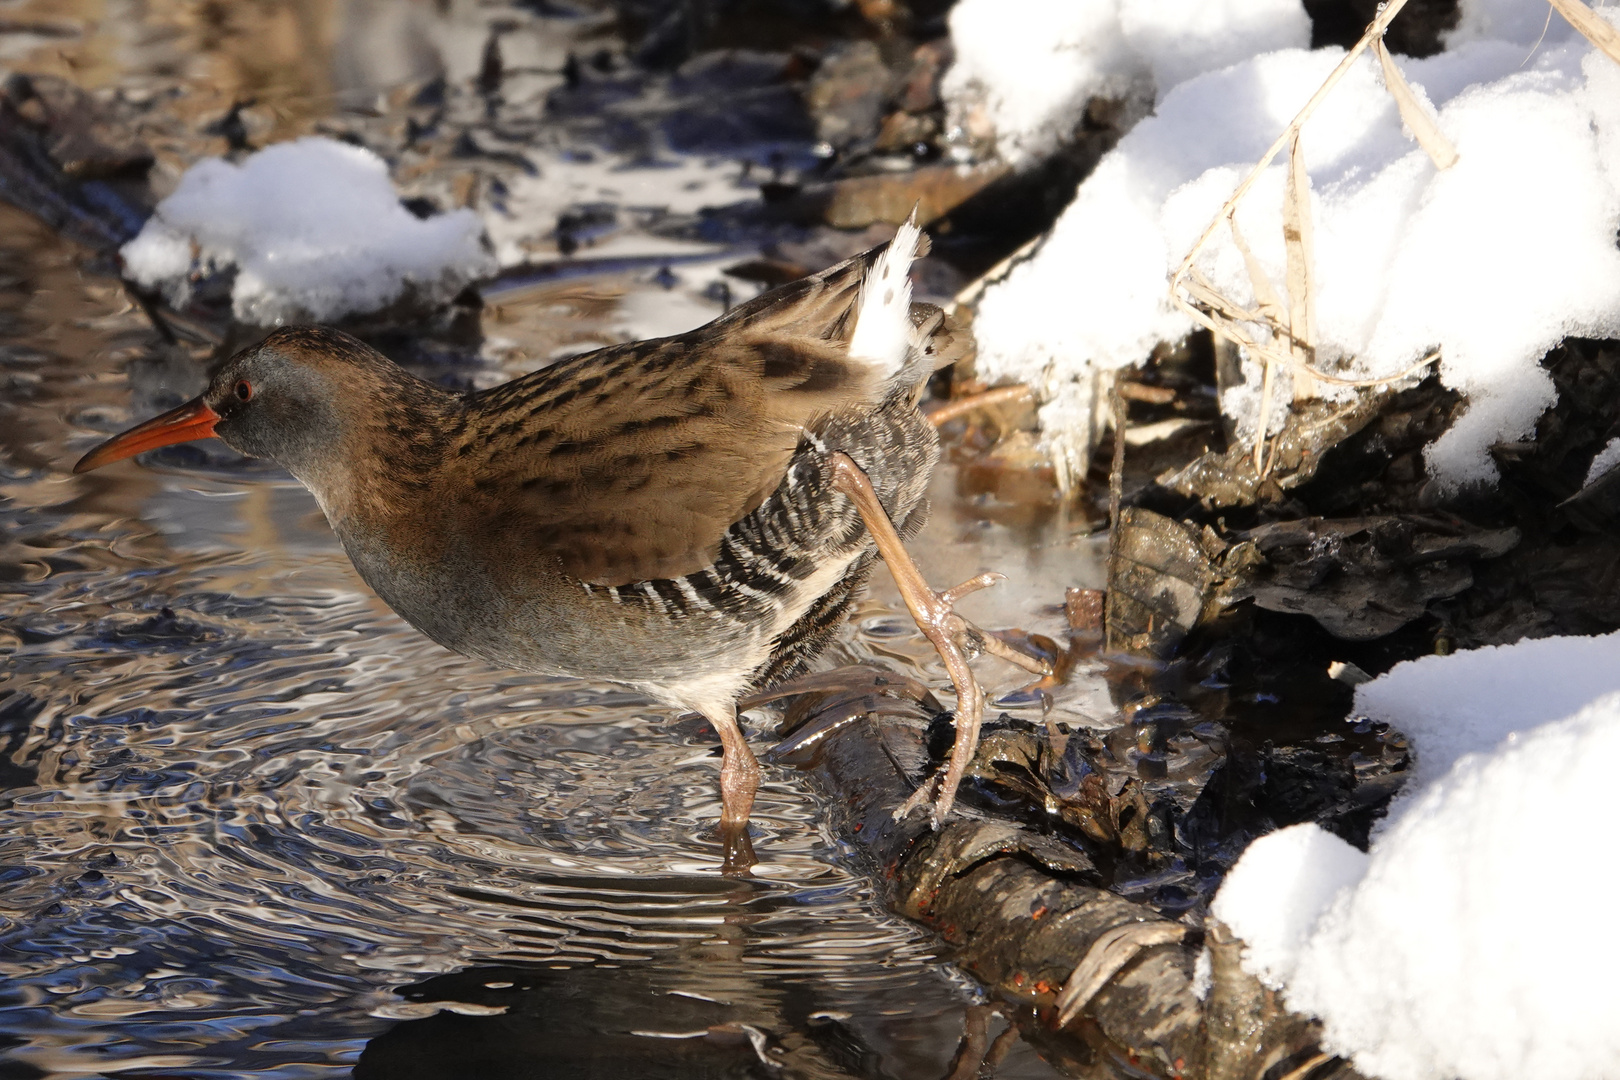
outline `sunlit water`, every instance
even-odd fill
[[[619,689],[498,670],[449,654],[406,627],[360,584],[308,495],[262,466],[211,464],[186,451],[73,479],[66,466],[99,435],[151,412],[153,387],[189,394],[197,370],[172,359],[111,281],[80,272],[76,255],[23,215],[0,207],[0,467],[3,471],[0,717],[0,974],[0,1076],[342,1076],[376,1038],[361,1075],[520,1075],[487,1068],[443,1071],[433,1053],[513,1053],[586,1063],[543,1075],[774,1075],[765,1060],[797,1076],[944,1076],[978,991],[943,963],[931,935],[887,914],[833,837],[801,775],[769,768],[753,820],[760,864],[746,881],[719,876],[717,747],[711,732]],[[1078,540],[1014,558],[1015,585],[974,613],[1051,631],[1062,587],[1095,575],[1095,552]],[[943,692],[943,673],[881,589],[851,631],[846,657],[905,662]],[[940,584],[985,568],[1005,534],[942,509],[922,551]],[[393,990],[456,971],[424,996],[450,999],[452,1014]],[[1021,1044],[996,1075],[1051,1075]],[[993,687],[1019,681],[981,660]]]

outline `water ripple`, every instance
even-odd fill
[[[394,991],[447,973],[508,972],[489,986],[553,976],[594,1002],[590,1022],[633,1033],[648,1025],[648,995],[727,1003],[720,1021],[776,1032],[817,1064],[803,1075],[943,1075],[973,991],[937,961],[933,939],[883,912],[863,878],[837,861],[817,806],[796,774],[770,769],[755,810],[756,877],[721,878],[714,735],[618,689],[500,671],[448,654],[410,630],[361,587],[306,494],[270,470],[216,465],[208,472],[131,464],[77,479],[63,471],[92,431],[124,422],[130,387],[106,376],[113,354],[158,357],[164,347],[128,317],[98,347],[70,357],[41,341],[0,354],[0,366],[51,372],[30,394],[0,404],[0,1018],[0,1073],[68,1077],[128,1071],[196,1077],[304,1078],[346,1073],[370,1039],[432,1020]],[[63,322],[106,315],[107,295],[67,263],[29,270]],[[1,206],[0,265],[55,242]],[[854,1051],[816,1050],[828,1016],[852,1017],[836,1035]],[[1000,1076],[1049,1076],[1027,1053],[1004,1064]]]

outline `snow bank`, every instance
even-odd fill
[[[1620,692],[1620,633],[1594,637],[1557,637],[1529,640],[1400,663],[1385,674],[1356,688],[1355,712],[1385,722],[1410,738],[1417,753],[1411,787],[1423,787],[1447,774],[1464,755],[1493,748],[1513,735],[1568,716],[1600,697]]]
[[[1620,223],[1620,66],[1555,25],[1535,48],[1545,11],[1536,5],[1534,27],[1507,0],[1467,4],[1450,52],[1400,65],[1462,157],[1442,174],[1407,135],[1372,57],[1362,57],[1306,125],[1302,137],[1313,194],[1320,363],[1365,378],[1401,372],[1435,346],[1442,347],[1441,379],[1469,397],[1469,411],[1427,452],[1431,473],[1448,485],[1495,479],[1488,446],[1525,437],[1556,393],[1537,360],[1565,335],[1620,336],[1620,254],[1613,240]],[[1161,96],[1156,113],[1138,124],[1089,176],[1037,255],[985,293],[975,323],[981,376],[1034,383],[1050,401],[1041,414],[1047,432],[1084,431],[1094,371],[1139,363],[1156,341],[1180,339],[1194,325],[1168,303],[1167,277],[1245,174],[1344,55],[1341,49],[1273,52],[1187,80]],[[1239,226],[1280,292],[1285,277],[1280,225],[1284,164],[1263,176],[1239,209]],[[1255,303],[1241,257],[1223,227],[1197,265],[1222,291],[1243,304]],[[1249,363],[1245,383],[1222,401],[1246,435],[1257,420],[1259,370]],[[1279,404],[1292,392],[1287,378],[1278,379]]]
[[[1212,912],[1234,929],[1245,942],[1244,966],[1272,986],[1281,986],[1285,975],[1291,974],[1322,912],[1345,889],[1355,885],[1366,873],[1367,856],[1346,842],[1313,824],[1282,829],[1251,844],[1223,883]]]
[[[999,155],[1017,165],[1046,154],[1075,125],[1086,102],[1094,96],[1119,99],[1150,94],[1154,86],[1164,90],[1198,73],[1213,70],[1264,51],[1308,44],[1311,26],[1299,0],[960,0],[948,18],[956,60],[941,86],[955,126],[978,127],[977,111],[994,131]]]
[[[1620,940],[1604,922],[1580,919],[1581,911],[1607,909],[1620,887],[1620,871],[1601,840],[1603,823],[1612,818],[1612,776],[1620,746],[1620,634],[1605,637],[1545,639],[1406,663],[1357,690],[1357,710],[1388,720],[1413,739],[1417,771],[1365,855],[1312,824],[1283,830],[1253,843],[1222,886],[1212,911],[1246,941],[1245,967],[1284,992],[1289,1007],[1323,1019],[1326,1044],[1366,1073],[1392,1080],[1591,1080],[1612,1075],[1620,1052]]]
[[[494,261],[481,242],[482,223],[471,210],[459,210],[422,220],[402,207],[383,160],[368,150],[326,138],[310,137],[265,148],[238,165],[215,157],[192,165],[135,239],[122,249],[127,275],[145,286],[161,286],[173,302],[185,303],[193,275],[236,267],[232,308],[237,319],[262,325],[302,320],[321,321],[378,310],[413,288],[428,302],[446,301],[471,280],[494,271]]]

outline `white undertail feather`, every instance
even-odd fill
[[[911,295],[910,268],[915,258],[921,235],[913,217],[902,225],[890,245],[868,270],[863,282],[855,330],[850,341],[849,352],[852,357],[869,361],[880,367],[884,378],[896,376],[905,365],[913,334],[913,327],[909,316]]]

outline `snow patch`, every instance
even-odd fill
[[[1467,754],[1492,749],[1514,734],[1566,717],[1596,699],[1620,691],[1620,633],[1592,637],[1549,637],[1402,662],[1380,677],[1356,688],[1354,710],[1371,719],[1385,722],[1408,737],[1415,748],[1414,773],[1408,788],[1420,788],[1445,775]]]
[[[185,304],[193,277],[235,267],[232,303],[236,319],[260,325],[327,320],[381,309],[414,288],[429,303],[447,301],[469,282],[494,271],[496,264],[482,242],[482,225],[476,213],[464,209],[419,220],[402,206],[390,180],[386,163],[371,151],[319,136],[269,146],[238,164],[219,158],[204,159],[188,169],[174,192],[160,203],[140,234],[122,249],[127,276],[148,287],[161,287],[173,303]]]
[[[1222,884],[1211,913],[1234,929],[1245,942],[1244,967],[1273,988],[1281,987],[1285,976],[1292,975],[1299,951],[1309,939],[1322,912],[1343,889],[1359,882],[1366,873],[1368,856],[1336,836],[1310,823],[1282,829],[1253,843]]]
[[[1212,911],[1246,942],[1244,966],[1284,992],[1288,1007],[1323,1019],[1326,1047],[1352,1058],[1359,1071],[1390,1080],[1596,1078],[1611,1075],[1620,1046],[1619,938],[1579,912],[1603,909],[1620,889],[1620,873],[1594,844],[1588,826],[1611,817],[1612,775],[1620,744],[1620,637],[1550,638],[1405,663],[1357,690],[1357,710],[1389,721],[1413,740],[1417,769],[1365,855],[1314,825],[1294,826],[1252,843],[1223,885]]]
[[[1467,413],[1427,451],[1429,470],[1447,487],[1496,479],[1489,446],[1526,437],[1557,393],[1538,359],[1565,336],[1620,337],[1620,74],[1620,67],[1577,36],[1550,33],[1543,43],[1514,21],[1511,41],[1479,37],[1507,17],[1509,6],[1464,5],[1478,32],[1455,34],[1452,52],[1398,63],[1462,156],[1442,173],[1406,134],[1373,58],[1362,57],[1304,127],[1302,139],[1312,190],[1319,364],[1360,379],[1391,377],[1439,346],[1441,380],[1468,398]],[[1192,78],[1161,95],[1156,112],[1128,133],[1085,182],[1035,256],[985,292],[974,325],[982,377],[1030,383],[1044,395],[1043,428],[1061,441],[1088,430],[1095,372],[1140,363],[1156,342],[1183,338],[1194,323],[1170,304],[1166,279],[1246,173],[1345,54],[1334,49],[1277,51]],[[1239,209],[1238,226],[1279,292],[1286,278],[1280,219],[1286,166],[1281,161],[1262,175]],[[1223,225],[1196,265],[1217,287],[1242,304],[1256,303],[1243,261]],[[1258,418],[1260,367],[1252,362],[1222,405],[1247,438]],[[1351,391],[1328,386],[1326,396],[1344,398]],[[1279,394],[1291,395],[1286,375],[1278,379]]]
[[[1493,40],[1509,42],[1523,47],[1526,55],[1539,44],[1560,44],[1574,39],[1579,33],[1549,5],[1525,4],[1518,0],[1460,0],[1458,24],[1442,37],[1448,48],[1474,41]]]
[[[1027,164],[1050,151],[1074,126],[1091,97],[1123,99],[1168,88],[1190,77],[1266,51],[1309,43],[1310,23],[1299,0],[961,0],[948,17],[955,60],[941,87],[954,125],[975,131],[981,115],[993,131],[999,156],[1016,165]]]

